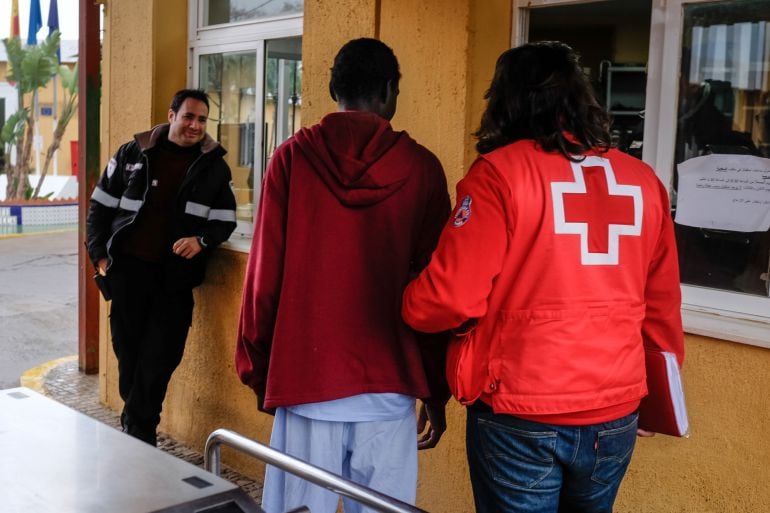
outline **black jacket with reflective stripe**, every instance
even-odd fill
[[[231,172],[223,157],[227,151],[207,134],[201,143],[201,156],[191,165],[177,195],[170,243],[183,237],[201,236],[206,246],[202,252],[188,260],[169,252],[163,264],[169,286],[192,287],[199,285],[204,277],[206,259],[210,251],[228,238],[236,226],[236,204],[232,189]],[[90,257],[95,265],[103,258],[108,258],[110,267],[115,256],[111,250],[141,213],[149,187],[149,160],[147,152],[153,148],[159,139],[168,137],[169,125],[163,123],[144,133],[136,134],[134,140],[122,145],[111,159],[92,194],[87,219],[87,246]]]

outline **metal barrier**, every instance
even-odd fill
[[[232,431],[224,429],[218,429],[209,435],[205,445],[204,468],[218,476],[221,471],[221,460],[220,451],[221,445],[226,445],[261,460],[282,470],[291,473],[340,495],[347,497],[384,513],[428,513],[423,510],[341,477],[335,474],[290,456]]]

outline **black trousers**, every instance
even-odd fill
[[[108,280],[112,297],[110,320],[113,348],[118,361],[119,379],[119,392],[125,404],[121,419],[125,430],[130,434],[154,444],[156,428],[160,421],[160,415],[168,384],[174,371],[181,361],[191,321],[194,302],[191,288],[177,290],[165,284],[161,264],[123,256],[115,261],[108,274]]]

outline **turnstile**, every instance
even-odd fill
[[[150,512],[197,513],[253,513],[262,511],[247,494],[235,485],[215,475],[124,434],[115,429],[26,388],[0,390],[0,511],[7,513],[146,513]]]

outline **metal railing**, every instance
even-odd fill
[[[341,477],[335,474],[300,460],[227,429],[217,429],[209,435],[205,445],[204,465],[207,470],[219,476],[221,470],[221,445],[226,445],[315,484],[384,513],[428,513],[423,510]]]

